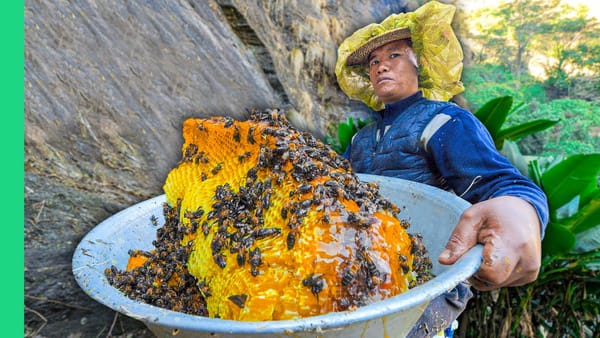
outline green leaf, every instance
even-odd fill
[[[345,150],[350,142],[354,134],[352,126],[348,124],[344,123],[340,123],[338,126],[338,137],[339,141],[342,151],[346,151]]]
[[[371,120],[367,119],[368,120],[363,120],[359,118],[357,119],[358,129],[360,129],[365,126],[371,123]]]
[[[542,253],[544,257],[549,256],[557,256],[561,254],[565,254],[569,252],[574,248],[575,244],[575,236],[565,227],[563,225],[556,222],[551,222],[547,226],[542,244]]]
[[[541,171],[539,163],[537,159],[534,159],[528,163],[528,169],[530,179],[538,186],[541,187]]]
[[[541,180],[543,189],[548,198],[549,205],[551,210],[555,210],[571,200],[589,186],[590,182],[597,182],[600,169],[600,154],[577,154],[566,158],[543,173]]]
[[[506,139],[516,141],[524,137],[532,134],[549,128],[561,121],[559,120],[539,119],[501,130],[497,133],[496,137],[500,139]]]
[[[573,249],[574,252],[586,252],[594,250],[600,248],[600,226],[597,226],[586,231],[575,235],[576,240],[575,245]]]
[[[591,229],[595,227],[600,228],[600,197],[597,197],[589,203],[584,206],[572,217],[564,221],[565,226],[569,228],[573,234],[577,234]]]
[[[511,109],[513,101],[512,96],[503,96],[491,100],[486,103],[479,109],[475,112],[475,116],[484,124],[494,139],[496,139],[496,135],[504,123]]]

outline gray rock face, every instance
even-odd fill
[[[25,334],[52,337],[114,335],[150,336],[143,324],[98,304],[82,292],[71,274],[71,259],[76,245],[86,233],[105,218],[137,202],[162,193],[162,185],[168,172],[180,158],[182,121],[188,117],[223,115],[244,119],[250,109],[284,108],[292,124],[323,139],[331,124],[343,120],[348,111],[365,107],[347,99],[337,86],[334,73],[337,47],[354,30],[371,22],[378,22],[390,14],[416,8],[404,1],[333,1],[329,0],[295,1],[229,1],[199,0],[177,1],[55,1],[27,0],[25,4],[25,296]]]

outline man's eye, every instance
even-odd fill
[[[369,66],[374,66],[378,64],[380,62],[377,60],[372,60],[371,62],[370,60]]]
[[[402,55],[401,53],[392,53],[390,56],[391,60],[392,59],[396,58]]]

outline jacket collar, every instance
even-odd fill
[[[389,104],[385,104],[385,108],[381,112],[384,124],[387,125],[391,124],[395,119],[398,116],[403,112],[409,107],[422,98],[423,96],[421,91],[417,91],[416,93],[406,98]]]

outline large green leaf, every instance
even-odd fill
[[[351,118],[349,118],[349,122],[347,123],[340,123],[338,126],[338,138],[342,151],[346,151],[345,150],[350,142],[355,132],[353,126]]]
[[[565,220],[564,223],[566,227],[570,228],[572,233],[577,234],[586,231],[595,227],[600,227],[600,193],[599,195],[584,206],[572,217],[568,220]]]
[[[516,141],[524,137],[532,134],[549,128],[553,126],[561,120],[539,119],[501,130],[497,133],[496,137],[500,139],[506,139]]]
[[[542,174],[541,181],[543,189],[548,198],[549,205],[551,210],[555,210],[571,200],[590,185],[590,182],[597,182],[600,169],[600,154],[577,154],[566,158]]]
[[[571,252],[575,245],[575,237],[571,231],[561,224],[556,222],[551,222],[547,226],[542,244],[542,253],[544,257],[549,256],[555,256]]]
[[[487,102],[480,108],[474,114],[486,127],[494,139],[496,139],[496,135],[504,123],[511,109],[513,101],[512,96],[503,96],[491,100]]]

